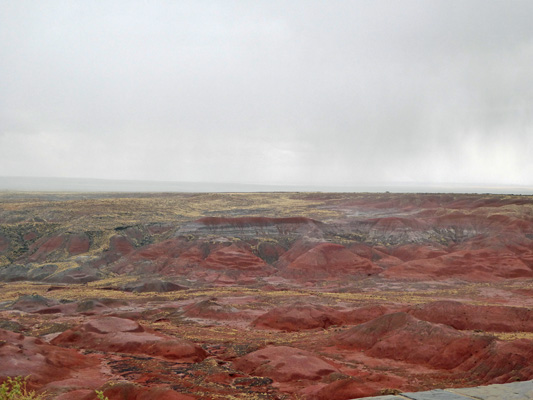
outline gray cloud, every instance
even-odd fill
[[[533,27],[530,22],[533,8],[531,1],[407,1],[257,2],[235,1],[148,2],[134,1],[7,1],[0,5],[0,176],[65,176],[123,179],[338,185],[377,182],[452,182],[478,184],[503,183],[533,185],[532,163],[533,135]]]

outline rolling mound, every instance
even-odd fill
[[[350,251],[342,245],[330,243],[320,243],[298,257],[288,265],[282,273],[285,276],[300,278],[317,278],[338,277],[344,275],[369,275],[376,274],[382,270],[367,259],[361,257]]]
[[[144,328],[136,322],[128,319],[113,317],[103,317],[90,320],[84,324],[73,328],[62,333],[51,341],[54,345],[73,346],[98,350],[134,354],[146,354],[184,362],[197,362],[203,360],[206,356],[205,351],[199,347],[188,341],[169,337]]]
[[[527,340],[513,344],[505,343],[499,343],[494,337],[459,331],[445,325],[422,321],[404,312],[388,314],[368,322],[354,327],[336,336],[336,342],[338,346],[365,351],[365,354],[373,357],[384,358],[416,364],[426,365],[436,369],[467,371],[479,374],[484,378],[496,379],[514,374],[530,380],[533,376],[530,362],[533,351],[533,341]],[[481,366],[488,364],[493,365],[488,372]],[[511,352],[513,356],[503,361]]]
[[[338,371],[336,367],[310,352],[286,346],[270,346],[263,349],[250,353],[234,362],[234,366],[241,370],[254,375],[265,376],[279,382],[288,382],[298,380],[318,380],[328,375]]]
[[[30,374],[30,388],[51,393],[57,400],[96,400],[95,388],[111,399],[165,399],[174,400],[242,398],[262,400],[345,399],[447,387],[459,387],[533,379],[533,197],[505,195],[368,193],[179,193],[153,194],[0,193],[0,382],[8,376]]]
[[[419,319],[435,323],[445,324],[459,330],[480,330],[498,332],[533,332],[533,309],[529,308],[498,306],[484,306],[463,304],[457,301],[445,300],[425,304],[414,307],[409,310],[410,314]]]
[[[29,388],[33,389],[46,390],[50,393],[58,394],[58,387],[71,385],[96,388],[105,383],[105,377],[100,371],[100,364],[97,358],[83,355],[74,350],[54,346],[38,338],[30,337],[0,329],[0,359],[2,363],[0,370],[0,380],[4,381],[7,377],[26,376],[30,375],[28,382]]]
[[[484,250],[463,251],[459,251],[434,258],[411,261],[394,266],[385,271],[383,275],[388,278],[409,279],[426,279],[430,278],[435,279],[443,279],[458,278],[466,280],[479,281],[488,281],[517,278],[529,278],[533,277],[533,270],[526,265],[522,260],[513,253],[508,251],[500,251],[492,249],[482,249]]]
[[[320,328],[325,329],[333,325],[341,325],[343,322],[340,312],[330,307],[326,307],[318,305],[299,303],[275,308],[257,318],[252,324],[258,328],[271,329],[276,329],[288,331],[295,331]]]

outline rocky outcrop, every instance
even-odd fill
[[[325,329],[333,325],[340,325],[344,323],[340,312],[332,308],[319,305],[307,304],[301,302],[290,305],[277,307],[258,317],[253,323],[254,327],[266,329],[275,329],[287,331],[296,331],[321,328]]]
[[[162,385],[149,388],[142,387],[142,386],[124,382],[113,385],[109,385],[101,389],[104,397],[110,400],[122,400],[126,399],[131,400],[150,400],[154,399],[161,400],[194,400],[194,397],[180,393],[171,389],[170,387]],[[93,392],[80,399],[83,400],[98,400],[97,393]]]
[[[233,269],[247,272],[254,271],[267,275],[273,271],[273,268],[269,266],[260,258],[255,255],[246,247],[240,247],[235,244],[231,244],[230,246],[223,247],[210,253],[201,264],[205,269],[224,270]]]
[[[406,262],[390,268],[382,274],[388,278],[403,279],[450,279],[457,278],[472,281],[494,281],[512,278],[533,277],[533,270],[530,268],[513,253],[508,251],[489,249],[481,250],[459,251],[433,258]]]
[[[323,359],[308,351],[298,349],[286,346],[269,346],[263,349],[250,353],[245,356],[238,359],[234,362],[235,368],[256,376],[266,376],[278,382],[286,382],[300,380],[318,380],[334,372],[338,372],[337,368]]]
[[[524,339],[511,342],[499,342],[492,336],[455,330],[449,326],[422,321],[406,313],[401,312],[386,315],[349,329],[336,337],[336,344],[345,348],[364,350],[366,356],[391,359],[444,370],[453,370],[457,372],[467,371],[474,376],[487,382],[505,382],[513,375],[527,380],[533,378],[533,368],[530,362],[533,352],[533,341]]]
[[[202,301],[189,305],[184,308],[184,314],[189,317],[194,318],[225,320],[241,319],[242,314],[234,307],[217,302],[216,299],[207,299]]]
[[[461,303],[456,301],[447,300],[428,303],[412,307],[408,312],[412,315],[419,319],[435,323],[445,324],[459,330],[479,330],[497,332],[533,332],[533,310],[529,308],[519,307],[470,305]]]
[[[83,355],[74,350],[51,345],[38,338],[30,337],[0,329],[0,381],[4,381],[8,377],[29,376],[28,384],[30,389],[48,390],[49,394],[56,391],[48,386],[54,383],[56,387],[62,382],[73,387],[89,387],[96,388],[105,383],[106,377],[99,372],[100,368],[99,361],[95,358]]]
[[[376,266],[370,261],[350,251],[342,245],[330,243],[320,243],[298,257],[287,266],[281,273],[284,276],[300,279],[312,279],[328,277],[331,278],[337,278],[347,275],[363,275],[367,276],[379,273],[382,269]]]
[[[354,327],[340,334],[336,338],[338,345],[342,347],[364,350],[366,355],[381,358],[387,358],[417,364],[427,365],[438,369],[452,369],[459,366],[477,353],[483,350],[494,342],[493,337],[464,333],[447,326],[419,320],[403,312],[399,312],[382,316],[373,320]]]
[[[205,217],[180,227],[176,234],[179,235],[187,235],[192,234],[200,236],[212,235],[229,237],[252,238],[259,237],[278,236],[297,237],[307,235],[314,236],[322,234],[322,223],[313,219],[301,217],[279,218],[253,217],[219,218],[220,217]]]
[[[125,291],[137,293],[152,292],[160,293],[176,291],[184,290],[188,289],[187,287],[171,282],[159,279],[147,279],[128,283],[124,285],[121,289]]]
[[[182,362],[197,362],[203,360],[206,356],[205,351],[200,347],[188,341],[167,336],[145,328],[136,322],[128,319],[113,317],[102,317],[93,319],[84,324],[68,330],[53,339],[52,343],[57,345],[78,347],[106,351],[157,356],[172,360],[178,360]]]

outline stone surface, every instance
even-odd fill
[[[423,392],[413,393],[402,393],[402,396],[414,400],[465,400],[465,397],[445,390],[439,389],[435,390]]]
[[[403,400],[407,399],[416,400],[465,400],[469,399],[482,400],[533,400],[533,380],[530,381],[516,382],[504,384],[496,384],[485,386],[481,386],[470,388],[457,388],[441,390],[442,389],[412,393],[403,393],[393,396],[383,396],[359,398],[359,400]]]
[[[385,395],[383,396],[376,396],[363,398],[359,398],[359,400],[369,399],[376,400],[403,400],[407,399],[404,397],[393,395]]]
[[[483,400],[529,400],[533,399],[533,381],[525,381],[523,382],[517,382],[506,384],[498,384],[472,388],[450,389],[450,391]]]

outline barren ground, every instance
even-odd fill
[[[247,194],[100,194],[4,192],[0,196],[0,377],[28,375],[31,387],[58,399],[96,399],[95,388],[111,399],[346,399],[392,393],[533,379],[533,196],[430,194],[255,193]]]

